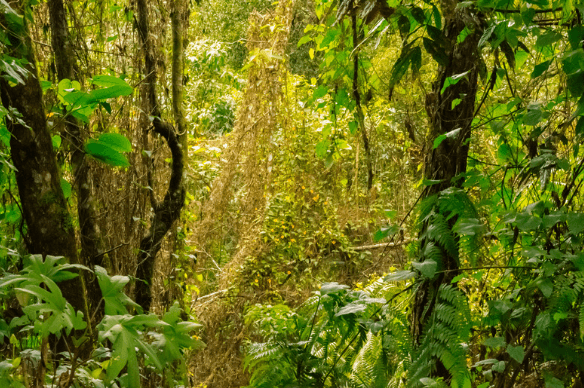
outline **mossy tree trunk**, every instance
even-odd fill
[[[23,82],[11,86],[5,77],[0,77],[0,93],[3,106],[16,110],[22,116],[19,120],[10,115],[6,121],[7,127],[11,134],[10,144],[12,161],[16,168],[15,175],[20,198],[23,216],[26,223],[29,243],[27,249],[32,254],[64,256],[72,263],[80,263],[77,251],[74,228],[61,185],[61,175],[47,125],[42,91],[35,65],[35,57],[26,26],[26,17],[21,25],[11,25],[2,21],[10,30],[9,38],[11,45],[10,55],[16,58],[22,58],[28,61],[25,69],[29,72]],[[79,277],[59,284],[64,297],[77,310],[89,315],[83,278]],[[24,2],[20,2],[17,6],[20,12],[24,11]]]
[[[478,18],[467,8],[457,9],[458,0],[443,0],[441,4],[444,26],[441,32],[446,48],[432,91],[426,97],[426,106],[430,127],[424,175],[425,179],[440,182],[426,187],[423,198],[439,195],[442,191],[451,187],[461,187],[463,180],[459,175],[466,172],[472,121],[474,117],[480,59],[478,48],[481,27]],[[419,345],[420,339],[429,324],[435,306],[438,289],[444,283],[450,284],[450,280],[455,276],[459,267],[458,258],[452,255],[452,251],[441,246],[439,242],[427,237],[426,232],[429,225],[425,222],[420,233],[420,252],[425,252],[428,244],[435,244],[442,252],[442,262],[437,264],[442,272],[431,279],[424,279],[415,294],[412,312],[412,332],[415,345]],[[432,370],[435,377],[442,377],[447,381],[452,377],[438,359]],[[459,82],[442,90],[447,78],[464,73],[466,74]],[[456,40],[466,26],[471,32],[461,43]],[[438,137],[450,133],[437,148],[433,147],[434,140]],[[455,225],[456,217],[449,219],[450,230]]]
[[[96,216],[91,189],[92,185],[92,178],[87,159],[85,159],[83,125],[75,117],[68,116],[65,121],[65,135],[69,141],[75,189],[77,196],[77,210],[80,229],[81,253],[81,261],[92,269],[94,265],[103,266],[103,242],[96,220]],[[56,68],[59,81],[66,79],[72,80],[76,79],[73,62],[75,55],[68,28],[66,13],[63,0],[48,0],[51,31],[51,40]],[[95,278],[88,279],[88,288],[92,306],[97,307],[102,296],[101,291]],[[98,322],[104,311],[100,311],[95,317]]]

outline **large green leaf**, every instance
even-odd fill
[[[139,305],[130,299],[127,295],[123,293],[123,289],[130,279],[126,276],[109,276],[104,268],[96,265],[95,271],[105,304],[105,314],[110,315],[122,315],[128,313],[126,306],[132,306],[139,310]]]
[[[535,66],[533,71],[530,76],[531,78],[535,78],[539,76],[549,69],[552,60],[547,60]]]
[[[124,136],[120,134],[114,133],[104,133],[99,136],[98,142],[108,146],[113,149],[119,152],[132,152],[132,146],[129,140]]]
[[[91,156],[105,163],[113,166],[124,167],[128,167],[129,163],[126,157],[122,154],[108,145],[98,142],[93,141],[86,144],[85,149],[86,153]]]
[[[429,259],[423,262],[412,262],[412,266],[416,269],[420,271],[425,277],[429,278],[433,278],[436,272],[438,266],[436,261]]]
[[[559,33],[555,31],[549,30],[543,34],[539,36],[536,42],[536,46],[541,47],[547,46],[552,44],[562,39],[562,34]]]
[[[329,294],[336,293],[340,291],[345,290],[349,288],[349,286],[340,284],[336,282],[327,282],[322,285],[320,289],[320,295],[323,296]]]
[[[203,342],[192,337],[192,332],[203,326],[193,322],[184,322],[181,318],[181,310],[176,300],[172,307],[164,315],[162,319],[167,325],[162,327],[162,335],[156,344],[158,348],[162,349],[161,361],[166,362],[182,358],[181,350],[189,348],[194,349],[198,349],[205,346]]]
[[[139,367],[136,350],[137,347],[145,354],[146,354],[152,363],[158,370],[162,370],[163,367],[153,346],[144,340],[142,336],[143,332],[149,329],[167,325],[166,323],[158,319],[156,315],[151,314],[149,315],[106,315],[100,324],[98,325],[100,341],[108,340],[113,344],[109,367],[107,367],[107,375],[110,380],[118,376],[127,365],[128,385],[131,388],[140,388]]]
[[[336,316],[341,316],[351,314],[356,314],[364,311],[367,307],[368,306],[363,304],[357,303],[349,303],[341,308],[335,315]]]
[[[394,273],[391,273],[384,278],[384,281],[388,282],[393,281],[399,281],[408,280],[416,277],[416,272],[407,270],[401,270],[403,271],[398,271]]]
[[[102,97],[98,99],[110,98],[122,96],[129,95],[133,92],[133,88],[129,85],[123,80],[119,78],[111,76],[105,75],[101,75],[93,77],[92,82],[95,85],[105,87],[107,89],[100,89],[107,92],[106,94],[104,91],[103,95],[109,95],[106,97]],[[96,91],[95,89],[92,93]]]
[[[584,213],[569,213],[567,216],[567,220],[569,229],[572,234],[576,235],[580,233],[584,230]]]
[[[519,363],[521,364],[523,362],[525,354],[523,346],[516,346],[508,345],[507,348],[507,353],[515,360]]]

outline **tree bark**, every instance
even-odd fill
[[[81,256],[83,263],[92,268],[96,265],[103,266],[103,243],[99,228],[96,222],[96,216],[91,189],[92,185],[91,172],[83,151],[84,139],[82,125],[74,117],[68,116],[65,123],[66,131],[65,135],[69,140],[74,181],[74,187],[77,194],[77,210],[80,228]],[[72,80],[76,79],[73,62],[75,55],[68,30],[68,26],[65,8],[62,0],[48,0],[51,31],[51,40],[56,68],[59,81],[66,79]],[[97,307],[102,296],[96,279],[87,277],[87,284],[92,307]],[[101,312],[96,315],[96,321],[100,321],[103,314],[103,306]]]
[[[16,33],[8,34],[11,45],[10,55],[16,58],[25,58],[29,63],[25,66],[29,73],[23,83],[12,86],[4,77],[0,77],[0,93],[3,106],[17,109],[22,117],[22,121],[8,117],[6,121],[7,127],[12,136],[10,141],[12,161],[17,170],[15,174],[24,218],[30,242],[28,249],[30,253],[65,257],[72,263],[79,263],[77,252],[74,229],[61,186],[61,177],[46,120],[42,92],[38,77],[32,45],[25,26],[23,36]],[[76,310],[81,311],[87,316],[89,312],[85,297],[85,289],[82,276],[59,284],[64,297]]]
[[[480,38],[480,26],[475,18],[467,8],[456,9],[457,0],[446,0],[441,2],[445,23],[442,32],[448,44],[447,60],[444,66],[439,66],[437,78],[432,91],[426,97],[426,108],[430,124],[430,132],[428,137],[430,150],[426,157],[424,176],[428,180],[440,180],[440,183],[426,187],[424,198],[439,194],[448,187],[460,187],[462,183],[461,173],[466,172],[472,121],[474,117],[479,62],[478,42]],[[412,312],[412,333],[417,346],[433,311],[437,291],[441,284],[450,282],[457,274],[458,262],[447,250],[440,246],[443,253],[440,268],[446,271],[432,279],[425,279],[416,292]],[[466,76],[456,84],[450,86],[441,94],[442,88],[448,77],[468,72]],[[437,148],[433,149],[433,141],[439,136],[457,129],[461,129],[456,136],[446,138]],[[435,377],[443,377],[447,382],[451,376],[440,362],[436,359]],[[470,33],[462,43],[457,43],[457,38],[466,25],[474,32]],[[422,237],[420,251],[423,252],[429,243],[440,245],[436,242]],[[455,225],[456,216],[449,220],[450,229]],[[451,103],[456,99],[461,99],[460,103],[453,108]],[[424,235],[428,225],[423,224],[420,236]]]
[[[149,311],[152,303],[152,284],[155,260],[156,255],[160,249],[162,241],[165,236],[179,216],[185,199],[185,192],[183,184],[184,158],[184,147],[180,144],[179,139],[173,127],[161,119],[161,112],[156,95],[156,84],[157,80],[153,46],[149,29],[149,14],[146,0],[137,0],[138,18],[138,32],[141,40],[145,61],[145,90],[149,114],[154,117],[152,124],[154,132],[165,138],[172,155],[172,167],[170,181],[162,203],[158,204],[152,195],[154,214],[151,220],[149,234],[141,240],[136,277],[141,280],[136,284],[136,301],[145,311]],[[182,87],[182,77],[175,77],[176,69],[173,69],[173,96],[182,96],[179,91]],[[173,33],[173,40],[182,38],[182,33]],[[182,44],[173,43],[173,47],[181,49]],[[177,53],[177,58],[182,58],[182,53]],[[174,104],[182,104],[182,101],[174,101]],[[180,117],[177,123],[180,129],[181,121]]]
[[[372,160],[369,140],[365,124],[365,118],[361,103],[361,95],[359,91],[359,84],[358,80],[359,72],[359,56],[358,52],[355,52],[353,60],[353,79],[352,81],[353,95],[356,105],[356,114],[359,128],[361,132],[364,149],[366,156],[366,162],[368,175],[367,178],[367,188],[369,192],[372,188],[374,175],[372,167]],[[357,25],[357,8],[352,4],[353,9],[351,13],[353,48],[355,49],[359,46],[360,42]]]

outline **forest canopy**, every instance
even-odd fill
[[[0,387],[62,387],[184,387],[509,388],[513,387],[580,388],[584,385],[584,77],[584,4],[579,0],[245,0],[0,0]]]

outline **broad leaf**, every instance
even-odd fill
[[[436,272],[437,268],[437,262],[429,259],[425,261],[420,263],[421,262],[412,262],[412,266],[416,269],[420,271],[425,277],[429,278],[433,278]]]
[[[127,159],[124,155],[105,144],[97,142],[91,142],[85,145],[85,150],[87,154],[93,157],[98,160],[110,165],[120,167],[128,167],[129,163]]]

